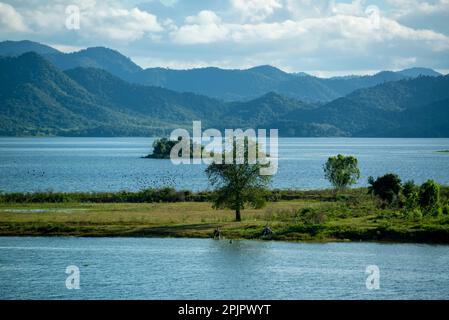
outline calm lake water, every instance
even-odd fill
[[[228,242],[200,239],[114,238],[98,238],[0,237],[0,299],[449,299],[449,246],[406,244],[350,243],[304,244],[279,242],[241,241]],[[80,271],[80,290],[70,290],[66,288],[66,268],[69,264],[77,266]],[[365,283],[368,276],[365,268],[370,265],[377,265],[380,271],[380,290],[368,290]]]
[[[170,160],[141,159],[141,157],[151,152],[152,138],[0,138],[0,190],[5,192],[18,191],[26,192],[51,190],[56,191],[102,191],[137,190],[147,187],[171,186],[179,189],[204,190],[209,187],[204,171],[205,165],[173,165]],[[328,157],[339,153],[358,156],[362,175],[358,185],[366,185],[367,176],[378,176],[388,172],[398,173],[404,181],[412,178],[419,183],[431,178],[441,183],[449,184],[449,154],[436,152],[449,149],[449,139],[395,139],[333,138],[280,138],[279,163],[279,170],[272,183],[272,187],[306,189],[330,187],[324,178],[322,166]]]

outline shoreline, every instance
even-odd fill
[[[264,209],[247,209],[242,212],[243,222],[235,222],[235,213],[230,210],[214,210],[204,195],[199,198],[194,197],[188,202],[171,199],[171,202],[114,202],[110,197],[100,198],[106,201],[90,201],[62,202],[39,202],[40,198],[29,198],[27,202],[22,201],[0,202],[0,236],[49,236],[72,237],[131,237],[212,238],[214,229],[218,226],[222,232],[222,236],[229,240],[249,240],[327,243],[332,242],[361,242],[449,244],[449,215],[415,217],[399,208],[381,208],[375,200],[362,189],[350,189],[335,200],[330,197],[331,190],[299,191],[281,193],[277,199],[269,201]],[[274,233],[270,236],[262,238],[262,229],[268,224]],[[444,187],[442,194],[446,200],[449,188]]]
[[[349,243],[372,243],[389,245],[402,244],[428,245],[433,246],[448,246],[449,242],[427,241],[417,241],[402,239],[404,240],[373,239],[358,240],[356,239],[335,239],[313,240],[276,239],[246,238],[232,238],[214,239],[211,237],[185,236],[171,236],[149,235],[91,235],[86,234],[86,235],[52,234],[0,234],[0,238],[14,238],[12,237],[21,238],[66,238],[88,239],[103,238],[121,238],[125,239],[130,238],[155,239],[188,239],[209,240],[225,242],[233,241],[250,241],[273,242],[295,243],[300,244],[314,244]]]

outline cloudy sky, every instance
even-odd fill
[[[269,64],[291,72],[303,71],[322,76],[369,73],[387,69],[394,70],[417,66],[430,67],[447,73],[449,69],[449,0],[430,0],[426,1],[408,0],[247,0],[98,0],[0,0],[0,40],[16,40],[27,39],[44,43],[65,51],[77,50],[91,46],[106,46],[117,50],[130,57],[137,63],[144,67],[188,68],[210,66],[229,68],[245,68],[257,65]],[[74,28],[76,20],[72,14],[77,7],[80,13],[79,29]]]

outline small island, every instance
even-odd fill
[[[440,151],[436,151],[439,153],[449,153],[449,150],[438,150]]]
[[[153,153],[149,154],[142,158],[153,159],[170,159],[170,155],[172,148],[182,139],[179,136],[178,140],[171,140],[167,138],[156,139],[153,143]],[[193,149],[194,151],[194,146],[198,145],[191,140],[193,139],[190,139],[190,157],[193,158],[194,154]],[[205,146],[201,146],[201,151],[203,151]]]

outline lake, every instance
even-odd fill
[[[179,189],[204,190],[209,188],[204,171],[205,165],[173,165],[170,160],[141,159],[152,150],[153,138],[11,138],[2,137],[0,141],[0,191],[8,192],[19,191],[23,192],[38,191],[103,191],[136,190],[148,187],[172,186]],[[279,169],[272,182],[272,187],[302,189],[326,188],[330,186],[323,176],[322,166],[328,157],[339,153],[356,156],[359,160],[362,176],[358,185],[365,186],[368,176],[378,176],[390,172],[398,173],[403,180],[413,179],[419,184],[430,178],[444,184],[449,184],[449,154],[436,152],[449,149],[449,139],[329,138],[280,138]]]
[[[0,237],[0,299],[449,299],[449,246],[406,244],[353,243],[294,243],[259,241],[218,241],[206,239],[113,238]],[[70,265],[78,266],[80,274],[80,290],[70,290],[66,288],[66,268]],[[366,286],[366,267],[375,264],[379,269],[379,290],[368,290]]]

